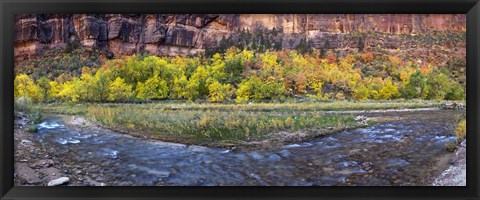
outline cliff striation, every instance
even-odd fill
[[[341,49],[358,48],[358,41],[349,36],[353,33],[365,33],[370,32],[383,33],[383,37],[365,41],[366,47],[379,45],[388,49],[402,48],[402,35],[418,35],[427,34],[433,31],[453,31],[464,32],[466,28],[466,15],[414,14],[311,14],[164,14],[24,14],[15,16],[15,60],[24,60],[35,56],[43,50],[57,48],[64,48],[70,45],[80,45],[112,52],[115,56],[146,52],[158,55],[191,55],[203,52],[208,45],[217,45],[222,38],[237,38],[240,31],[245,30],[252,31],[257,28],[273,29],[279,32],[283,48],[295,48],[304,39],[311,41],[316,48]]]

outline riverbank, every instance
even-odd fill
[[[458,147],[458,148],[455,152],[455,154],[452,161],[450,162],[451,166],[447,169],[437,178],[435,180],[432,185],[435,186],[466,186],[466,140],[464,140]]]
[[[50,184],[54,184],[76,186],[84,185],[93,186],[103,186],[107,184],[95,180],[93,177],[101,177],[100,169],[88,169],[79,164],[72,165],[68,164],[60,156],[56,155],[54,150],[50,146],[41,144],[35,137],[35,133],[30,132],[28,127],[34,124],[28,116],[22,112],[17,112],[15,116],[14,143],[15,148],[14,161],[15,172],[14,175],[14,185],[31,186],[46,186]],[[63,183],[57,181],[64,179]],[[68,178],[68,182],[64,180]]]
[[[74,115],[101,126],[115,131],[138,137],[185,144],[206,146],[210,147],[233,148],[243,147],[248,148],[274,148],[280,145],[303,141],[335,132],[368,126],[381,122],[392,120],[397,117],[362,118],[362,113],[379,112],[399,112],[420,109],[437,109],[446,102],[442,101],[428,101],[416,100],[414,101],[383,101],[304,103],[286,103],[276,104],[272,103],[242,104],[238,105],[228,104],[159,103],[141,104],[79,104],[75,105],[55,104],[46,104],[36,105],[35,108],[47,113]]]
[[[368,118],[392,118],[391,122],[384,122],[364,128],[342,131],[326,136],[281,146],[276,149],[220,149],[161,142],[116,133],[91,124],[81,117],[60,115],[45,116],[37,133],[27,133],[25,127],[15,129],[23,130],[20,135],[16,132],[16,144],[26,139],[30,141],[28,150],[16,147],[21,152],[16,155],[16,168],[20,170],[16,178],[16,185],[46,185],[51,180],[41,172],[48,170],[58,170],[55,175],[68,177],[70,181],[67,186],[86,185],[132,186],[139,185],[297,185],[428,185],[449,166],[452,155],[445,150],[443,143],[451,139],[451,130],[446,123],[455,119],[455,112],[442,110],[421,110],[415,111],[370,112],[363,114]],[[25,180],[36,176],[41,181],[30,184]],[[34,164],[45,158],[49,156],[51,161],[41,162],[38,169]],[[29,177],[24,171],[32,172]]]

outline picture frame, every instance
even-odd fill
[[[478,131],[479,117],[479,93],[480,83],[479,79],[480,25],[480,3],[476,0],[297,0],[259,0],[141,0],[137,1],[119,0],[106,0],[102,1],[86,0],[2,0],[0,4],[0,42],[1,78],[0,103],[1,107],[0,122],[1,132],[0,143],[1,147],[0,158],[0,199],[114,199],[173,199],[177,198],[186,199],[324,199],[370,199],[374,198],[389,199],[479,199],[479,163],[480,159]],[[13,70],[14,62],[13,42],[14,34],[14,15],[19,13],[229,13],[233,14],[238,13],[323,13],[327,14],[348,13],[391,13],[416,14],[420,13],[437,14],[466,14],[467,21],[467,134],[469,139],[467,143],[467,187],[461,187],[13,187],[13,150],[13,84],[14,74]]]

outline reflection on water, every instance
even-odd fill
[[[278,185],[302,186],[323,185],[411,185],[426,184],[436,159],[447,154],[443,146],[445,142],[454,140],[453,129],[446,123],[454,120],[454,113],[450,111],[418,111],[406,113],[395,113],[391,114],[407,116],[408,119],[380,124],[370,127],[337,133],[310,141],[296,144],[289,144],[277,150],[244,150],[236,151],[151,141],[128,137],[102,129],[73,127],[65,125],[61,116],[52,116],[40,124],[35,138],[51,149],[56,158],[73,166],[82,166],[85,170],[100,171],[105,177],[105,181],[112,185]],[[384,113],[371,115],[388,115]]]

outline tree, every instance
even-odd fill
[[[107,78],[107,77],[103,72],[102,70],[99,70],[95,75],[94,94],[95,100],[102,102],[106,102],[108,99],[109,90],[110,82]]]
[[[38,81],[37,79],[37,85],[39,86],[43,101],[49,101],[50,99],[49,93],[51,89],[51,85],[49,84],[50,80],[49,79],[45,77],[41,77]]]
[[[168,88],[167,84],[165,80],[161,80],[157,75],[154,75],[154,76],[150,78],[144,83],[139,83],[137,84],[136,93],[137,93],[136,97],[140,99],[146,100],[159,99],[163,99],[167,97],[168,95]]]
[[[428,99],[445,99],[446,95],[450,91],[451,83],[447,75],[441,73],[436,70],[435,70],[429,74],[427,78],[427,84],[429,88],[429,92],[427,98]]]
[[[74,103],[79,102],[80,98],[80,92],[83,88],[83,85],[79,78],[73,78],[73,80],[69,81],[66,82],[62,84],[62,88],[60,92],[58,94],[59,97],[65,100],[67,100]]]
[[[14,81],[14,96],[17,97],[26,97],[30,98],[33,102],[38,102],[43,100],[43,96],[41,90],[39,86],[35,84],[32,78],[25,74],[21,74],[17,75]]]
[[[83,71],[81,76],[80,79],[82,84],[82,88],[78,91],[80,96],[80,98],[83,102],[84,101],[92,102],[96,100],[95,91],[97,86],[96,84],[97,80],[87,71]]]
[[[427,79],[418,69],[417,71],[411,74],[409,79],[407,83],[404,87],[402,92],[404,97],[408,99],[416,98],[420,98],[424,99],[426,98],[428,94],[428,90]]]
[[[311,97],[316,99],[323,100],[327,99],[329,97],[324,96],[323,93],[323,83],[320,81],[316,81],[318,82],[314,82],[311,86],[311,87],[316,94],[314,95],[308,95]]]
[[[252,94],[252,86],[248,81],[246,82],[242,82],[237,90],[236,95],[236,103],[243,103],[247,102],[250,98]]]
[[[397,87],[394,86],[390,78],[389,77],[386,81],[386,85],[379,91],[378,96],[379,99],[394,99],[400,97],[400,93],[397,88]]]
[[[111,83],[110,82],[109,93],[109,100],[114,102],[121,101],[119,102],[124,102],[131,98],[132,96],[132,86],[127,84],[122,78],[118,77]]]
[[[208,86],[209,90],[210,97],[209,100],[211,102],[221,102],[225,100],[230,98],[232,93],[231,92],[231,85],[229,84],[221,84],[220,82],[216,81],[215,81]]]
[[[49,81],[50,89],[49,94],[48,92],[48,96],[55,99],[60,98],[59,94],[62,88],[60,87],[63,86],[56,81]]]
[[[354,90],[352,95],[354,99],[359,100],[365,100],[369,98],[369,91],[367,87],[366,88],[364,84],[362,84]]]
[[[170,93],[172,98],[176,98],[183,99],[188,98],[188,93],[187,88],[188,82],[187,77],[183,75],[179,78],[175,78],[173,88],[171,89],[171,93]]]
[[[446,100],[464,100],[465,98],[465,94],[464,89],[460,86],[461,85],[452,81],[450,90],[447,93],[445,97]]]

